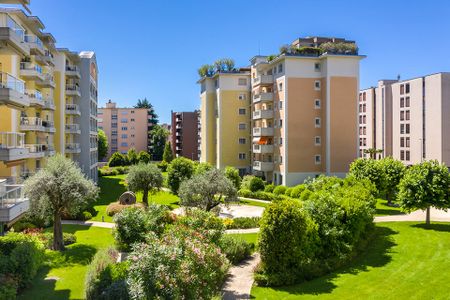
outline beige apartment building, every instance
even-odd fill
[[[360,91],[360,106],[365,104],[369,107],[376,108],[360,112],[360,155],[367,158],[368,154],[363,151],[370,148],[381,150],[377,157],[391,156],[402,161],[407,165],[415,164],[423,160],[435,159],[450,166],[450,122],[446,115],[450,108],[450,73],[438,73],[402,81],[398,80],[380,81],[377,87],[367,89]],[[375,132],[366,129],[365,135],[361,128],[375,128]]]
[[[144,108],[118,108],[110,99],[105,108],[99,108],[98,117],[98,125],[100,129],[104,130],[109,143],[108,152],[106,159],[109,159],[112,154],[116,152],[125,153],[130,149],[133,148],[138,152],[148,150],[148,130],[150,125],[148,118],[148,109]]]
[[[251,70],[241,69],[233,73],[218,73],[201,79],[201,160],[213,163],[220,168],[230,165],[244,170],[244,165],[229,161],[225,162],[220,160],[225,154],[234,157],[243,157],[248,150],[250,157],[248,169],[267,180],[279,184],[291,186],[322,174],[344,176],[348,170],[348,166],[358,155],[357,109],[359,82],[359,61],[364,57],[357,54],[355,42],[334,38],[309,37],[297,39],[278,56],[257,56],[251,59]],[[235,136],[234,128],[241,128],[252,140],[241,148],[244,136]],[[226,98],[226,115],[221,108],[224,104],[224,96],[217,94],[225,88],[229,89],[230,98]],[[222,78],[227,78],[228,84],[221,84]],[[249,132],[245,131],[248,124],[251,126]],[[249,112],[245,105],[249,105]]]

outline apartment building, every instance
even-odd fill
[[[364,56],[357,55],[356,43],[343,39],[318,37],[298,38],[277,56],[256,56],[251,59],[251,68],[231,75],[218,73],[201,79],[201,152],[202,161],[215,162],[218,167],[223,168],[224,164],[218,162],[220,155],[235,155],[237,151],[240,157],[245,157],[247,165],[238,165],[233,160],[226,164],[245,169],[251,169],[253,173],[268,181],[289,186],[297,184],[321,174],[344,176],[348,170],[348,166],[358,155],[357,107],[359,84],[359,62]],[[241,88],[231,96],[226,104],[222,106],[224,97],[217,95],[222,86],[219,79],[226,76],[232,80],[225,87]],[[231,136],[236,126],[243,136]],[[220,114],[223,106],[228,115]],[[342,46],[346,50],[338,50],[336,45]]]
[[[251,172],[251,106],[250,108],[251,91],[250,68],[241,68],[233,72],[216,72],[215,75],[202,77],[198,82],[201,86],[200,96],[201,100],[201,110],[200,122],[201,126],[200,135],[201,144],[200,149],[200,161],[210,163],[220,169],[224,169],[227,166],[232,166],[237,168],[241,175]]]
[[[199,130],[198,132],[199,124],[199,111],[189,112],[175,112],[171,111],[171,128],[174,129],[170,132],[171,138],[171,142],[172,150],[176,157],[182,156],[194,160],[199,160],[199,150],[198,140]]]
[[[379,81],[378,86],[360,91],[360,106],[368,101],[373,103],[375,110],[366,111],[367,123],[362,123],[360,112],[360,128],[368,127],[376,128],[376,132],[368,131],[364,134],[360,129],[360,144],[362,139],[363,144],[360,148],[360,156],[365,157],[370,156],[364,150],[370,148],[379,150],[378,157],[391,156],[402,161],[407,165],[415,164],[423,160],[435,159],[450,166],[450,140],[449,136],[450,124],[445,117],[445,113],[449,111],[450,103],[450,73],[437,73],[407,80],[387,80]],[[376,97],[368,97],[374,93]],[[364,139],[368,141],[364,147]]]
[[[109,144],[107,159],[115,152],[127,153],[130,148],[134,148],[138,152],[148,150],[148,128],[153,126],[152,125],[148,117],[149,116],[147,108],[118,108],[115,103],[109,100],[105,108],[100,108],[98,116],[99,128],[105,131]]]

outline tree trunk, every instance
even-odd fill
[[[148,206],[148,189],[144,189],[143,192],[143,202],[145,206]]]
[[[57,250],[60,251],[65,249],[63,239],[63,234],[60,214],[57,212],[55,212],[54,215],[53,235],[53,250]]]
[[[430,207],[427,207],[426,212],[426,224],[429,225],[430,225]]]

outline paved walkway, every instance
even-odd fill
[[[113,228],[115,227],[115,223],[102,222],[94,221],[88,221],[70,220],[62,220],[62,224],[73,225],[78,225],[89,226],[105,228]]]
[[[225,218],[250,217],[261,217],[263,213],[264,209],[264,207],[245,205],[240,205],[232,204],[227,207],[221,205],[221,211],[218,217]],[[184,207],[180,207],[173,210],[171,211],[174,213],[178,215],[180,215],[184,214]]]
[[[253,272],[260,260],[259,254],[255,253],[254,255],[237,265],[230,268],[229,273],[225,282],[222,288],[222,299],[226,300],[243,299],[250,299],[250,292],[254,281],[253,276]]]

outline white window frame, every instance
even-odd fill
[[[321,107],[321,99],[315,99],[314,101],[314,105],[315,109],[320,109]],[[317,104],[318,102],[318,106]]]
[[[315,128],[321,128],[321,118],[319,117],[315,117]],[[317,119],[319,121],[317,124]]]
[[[316,154],[314,157],[314,160],[316,165],[320,165],[321,163],[321,156],[320,154]]]
[[[320,146],[321,144],[321,136],[315,136],[314,138],[314,142],[315,146]]]
[[[246,123],[239,123],[238,126],[238,130],[246,130],[247,128],[246,124],[247,125]],[[241,128],[241,125],[244,125],[244,128]]]
[[[321,89],[321,81],[319,80],[315,80],[314,83],[314,88],[316,91],[320,91]]]

